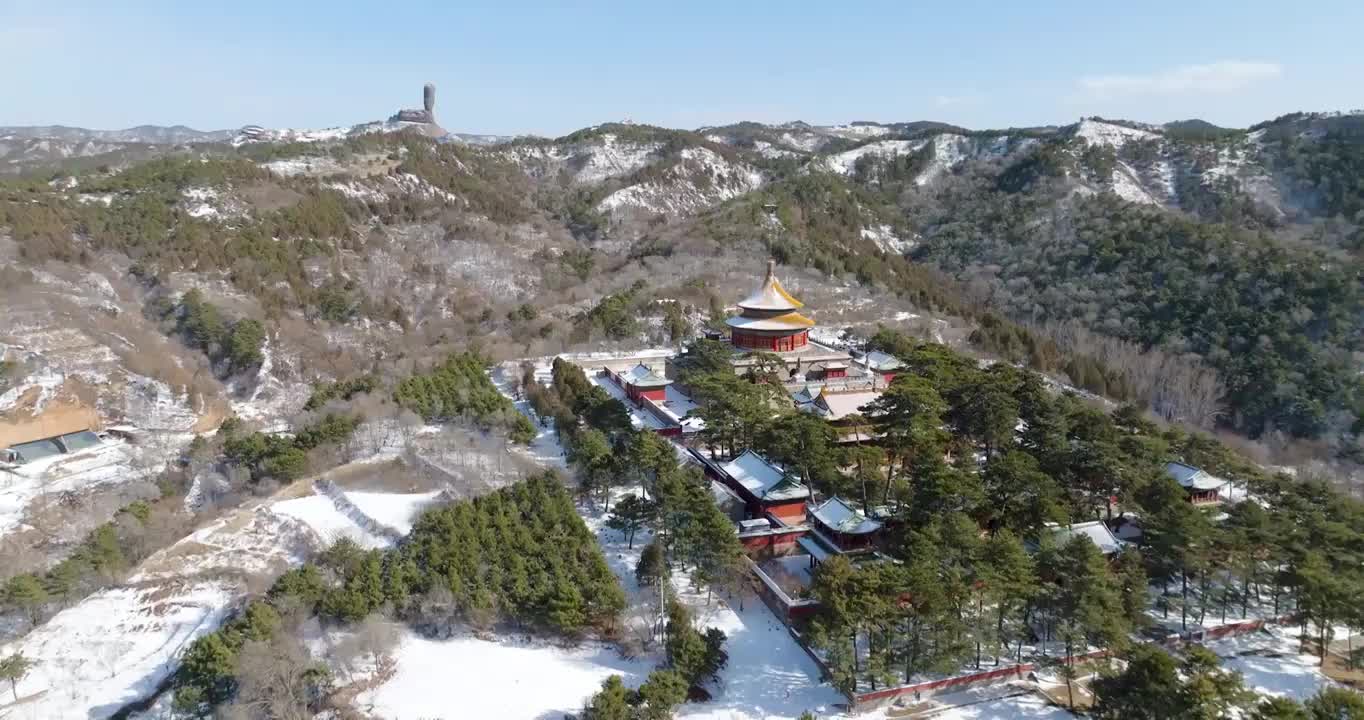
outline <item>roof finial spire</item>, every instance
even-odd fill
[[[767,267],[766,280],[770,281],[775,278],[775,267],[776,263],[775,259],[769,259]]]

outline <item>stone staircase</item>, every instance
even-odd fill
[[[382,523],[367,515],[346,496],[342,490],[329,480],[321,478],[314,482],[314,487],[317,493],[328,498],[339,511],[358,526],[376,536],[385,538],[396,544],[405,536],[396,529]]]

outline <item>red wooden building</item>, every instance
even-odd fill
[[[672,381],[659,375],[645,365],[641,363],[628,371],[620,373],[618,378],[628,397],[637,404],[642,404],[645,398],[657,402],[664,402],[666,398],[666,391]]]
[[[722,466],[712,463],[707,466],[715,472],[718,479],[744,499],[750,518],[762,518],[769,514],[785,525],[797,525],[805,521],[805,505],[810,496],[810,490],[797,480],[750,449]]]
[[[783,352],[803,349],[809,344],[808,333],[815,322],[796,311],[804,305],[785,290],[775,276],[775,261],[769,261],[766,277],[762,285],[751,295],[739,302],[740,315],[727,319],[726,324],[731,328],[731,343],[739,349]]]

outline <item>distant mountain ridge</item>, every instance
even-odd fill
[[[200,131],[183,125],[168,126],[144,125],[118,130],[101,130],[59,125],[44,126],[0,126],[0,138],[6,137],[40,139],[53,139],[71,142],[93,141],[154,144],[179,144],[197,142],[221,142],[229,139],[237,134],[237,130]]]

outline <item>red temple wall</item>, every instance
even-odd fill
[[[637,402],[642,402],[642,398],[660,402],[666,401],[666,388],[651,388],[645,389],[630,385],[626,392],[629,397]]]
[[[732,344],[739,348],[763,350],[779,352],[799,349],[808,346],[808,331],[804,330],[788,335],[780,335],[774,336],[748,332],[736,329],[731,334]]]
[[[805,505],[805,499],[778,504],[768,504],[766,508],[767,512],[779,518],[789,524],[798,524],[804,522],[806,516]]]

